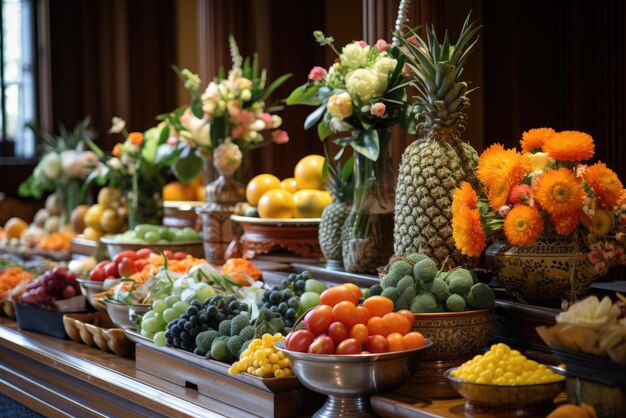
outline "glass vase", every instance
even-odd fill
[[[393,239],[395,187],[395,173],[391,151],[391,128],[377,131],[380,150],[378,159],[374,161],[359,153],[355,153],[354,160],[354,197],[351,209],[342,229],[342,252],[345,271],[376,274],[377,267],[385,265],[393,253]]]
[[[139,173],[132,178],[129,187],[126,188],[126,194],[128,210],[128,221],[129,229],[133,229],[136,225],[143,224],[162,225],[164,212],[163,205],[163,188],[165,184],[165,176],[160,173],[149,174]]]
[[[81,204],[84,204],[86,200],[82,188],[83,184],[83,180],[79,179],[72,179],[63,184],[58,184],[55,190],[58,200],[62,207],[61,210],[61,218],[60,220],[62,226],[70,223],[72,211]]]

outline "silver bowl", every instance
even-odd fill
[[[312,416],[315,417],[373,417],[377,416],[370,405],[369,396],[375,393],[391,391],[409,380],[415,372],[421,359],[423,352],[433,344],[430,340],[426,340],[426,344],[418,349],[375,354],[337,355],[311,354],[292,351],[285,349],[283,340],[275,345],[289,358],[293,372],[303,385],[313,391],[328,395],[325,405]]]
[[[82,293],[87,299],[93,308],[94,307],[96,310],[105,311],[107,307],[103,305],[99,300],[92,298],[95,295],[104,291],[104,283],[99,281],[94,281],[87,279],[77,279]]]
[[[489,411],[495,414],[509,412],[517,412],[520,416],[528,414],[533,416],[547,413],[554,408],[553,399],[564,390],[564,381],[546,383],[522,385],[507,385],[485,384],[470,382],[450,376],[452,372],[458,368],[452,368],[445,371],[444,375],[450,382],[453,388],[466,400],[465,409],[468,416],[480,415],[480,412]],[[557,367],[551,369],[557,371]]]
[[[151,309],[151,305],[145,304],[138,304],[132,305],[132,311],[130,306],[126,304],[106,299],[103,302],[110,317],[112,322],[119,328],[135,330],[137,326],[133,320],[135,315],[142,315]]]

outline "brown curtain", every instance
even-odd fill
[[[99,134],[99,144],[106,149],[111,149],[113,144],[121,140],[120,136],[112,137],[107,134],[112,116],[116,115],[125,119],[129,130],[143,131],[155,124],[155,116],[173,109],[176,105],[175,91],[177,78],[170,66],[175,62],[175,9],[173,0],[50,0],[50,19],[53,121],[56,126],[60,122],[70,127],[86,116],[90,116],[94,127]]]

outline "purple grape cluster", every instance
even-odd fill
[[[33,305],[49,305],[52,301],[57,300],[68,299],[75,296],[79,293],[79,288],[76,279],[79,277],[68,271],[65,267],[58,266],[45,272],[39,277],[31,282],[26,286],[26,290],[17,297],[17,302]]]

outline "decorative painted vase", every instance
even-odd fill
[[[594,279],[600,276],[588,259],[585,244],[579,240],[578,244],[573,236],[565,236],[552,235],[539,237],[534,244],[525,246],[516,246],[508,244],[505,240],[498,240],[488,247],[485,253],[487,262],[494,276],[499,280],[506,290],[515,296],[520,302],[545,306],[560,306],[563,300],[579,298],[587,293]]]

